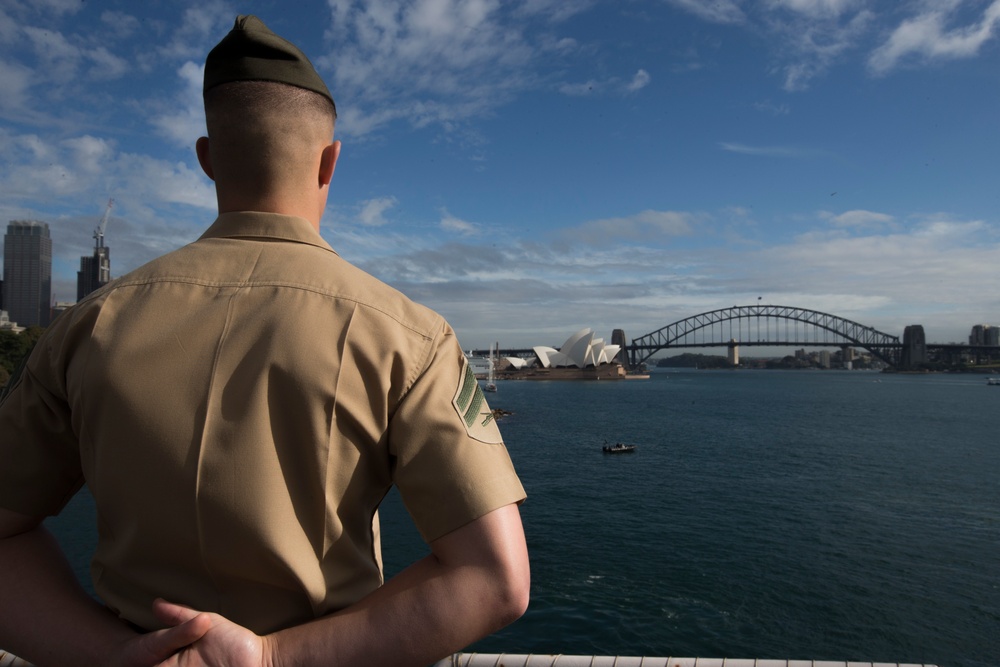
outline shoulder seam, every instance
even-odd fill
[[[154,278],[118,280],[105,294],[109,295],[120,289],[128,287],[138,287],[163,283],[174,283],[194,285],[210,288],[227,289],[245,289],[251,287],[273,287],[310,292],[326,298],[347,301],[383,314],[402,326],[428,340],[432,340],[437,334],[428,333],[431,328],[422,328],[410,322],[403,320],[391,311],[372,302],[331,290],[289,281],[213,281],[187,277],[158,276]],[[439,325],[442,319],[440,315],[422,305],[411,301],[414,306],[434,314],[431,326]]]

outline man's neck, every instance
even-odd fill
[[[218,199],[218,210],[220,214],[224,213],[248,211],[262,212],[299,217],[307,220],[319,231],[322,212],[317,206],[304,206],[301,200],[291,202],[286,199],[252,197],[224,198],[221,194]]]

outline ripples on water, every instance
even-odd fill
[[[1000,492],[1000,452],[996,428],[1000,393],[980,376],[918,376],[838,372],[656,372],[649,381],[569,383],[502,382],[490,405],[514,411],[500,426],[530,496],[522,511],[532,557],[533,595],[528,614],[515,625],[475,647],[484,652],[680,655],[937,663],[943,667],[984,667],[1000,663]],[[639,444],[636,454],[605,456],[599,449],[605,439]],[[409,549],[386,541],[387,563]]]
[[[1000,663],[1000,449],[997,436],[1000,388],[986,386],[983,376],[914,376],[848,372],[691,371],[654,373],[650,380],[619,382],[501,382],[490,404],[514,412],[499,424],[530,498],[521,508],[532,559],[532,602],[524,619],[474,647],[483,652],[702,656],[935,663],[943,667],[987,667]],[[390,574],[426,551],[395,494],[389,495],[382,512],[386,571]],[[638,443],[636,454],[602,455],[603,440]],[[56,521],[56,530],[71,535],[80,529],[71,514]]]

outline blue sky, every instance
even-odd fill
[[[189,1],[0,0],[0,220],[31,218],[49,222],[54,239],[54,298],[72,301],[80,255],[86,255],[109,196],[116,200],[106,233],[114,276],[194,239],[214,219],[214,195],[194,156],[193,144],[203,131],[200,90],[204,57],[240,13],[253,13],[306,51],[328,82],[340,111],[336,134],[344,146],[321,233],[341,255],[449,318],[465,347],[556,345],[584,326],[609,339],[614,327],[634,338],[705,310],[761,302],[823,310],[901,336],[905,324],[924,323],[930,342],[965,340],[973,323],[1000,323],[1000,0],[423,0]]]

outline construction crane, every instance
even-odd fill
[[[109,198],[106,209],[98,227],[94,230],[95,249],[102,248],[104,247],[104,234],[114,202],[113,198]]]

